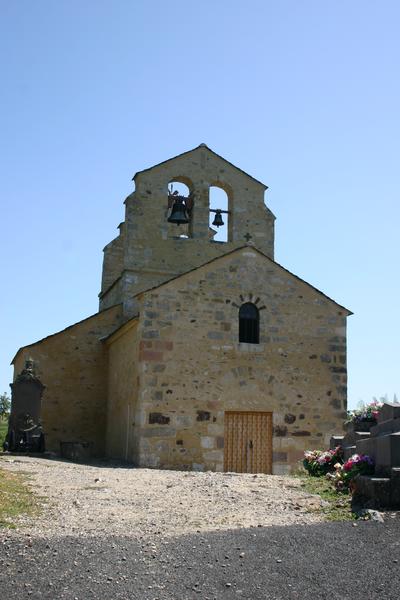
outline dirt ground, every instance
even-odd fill
[[[5,469],[26,474],[30,486],[41,499],[43,509],[40,516],[35,518],[21,517],[19,524],[27,533],[41,535],[96,535],[101,534],[143,536],[157,534],[162,536],[229,529],[278,525],[311,524],[323,520],[316,510],[321,506],[321,499],[304,491],[299,478],[279,476],[204,472],[185,472],[137,468],[105,462],[87,465],[46,458],[3,456],[0,460],[0,466]]]

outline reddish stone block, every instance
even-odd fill
[[[293,464],[304,459],[304,452],[301,450],[291,449],[289,452],[289,461],[292,465]]]
[[[163,359],[163,353],[161,352],[146,350],[142,350],[139,354],[139,360],[141,360],[149,362],[161,362]]]
[[[151,348],[153,343],[152,341],[142,340],[141,339],[139,346],[140,350],[143,350],[145,348]]]
[[[164,351],[162,350],[169,351],[173,349],[173,342],[171,341],[165,341],[159,340],[153,342],[153,347],[155,350],[159,350]]]

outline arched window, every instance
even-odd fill
[[[259,342],[259,312],[257,307],[252,303],[249,302],[242,305],[239,310],[239,342],[258,344]]]

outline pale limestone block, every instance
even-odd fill
[[[187,415],[176,415],[174,420],[175,420],[176,427],[180,427],[180,428],[193,426],[194,422],[194,420],[193,416]]]
[[[137,412],[136,415],[135,421],[137,426],[142,427],[146,425],[147,419],[147,413],[145,410],[141,410]]]
[[[204,460],[208,462],[209,461],[213,461],[211,462],[217,461],[219,462],[223,461],[223,452],[219,450],[211,450],[213,451],[205,452],[203,454]]]
[[[299,445],[299,440],[307,440],[307,437],[303,438],[299,438],[293,437],[289,434],[286,436],[281,438],[281,449],[284,450],[295,447]]]
[[[202,436],[201,439],[201,447],[204,448],[208,449],[216,447],[215,446],[215,439],[214,437],[206,436]]]
[[[345,337],[346,333],[346,327],[336,327],[335,331],[336,335],[341,335],[339,336]]]
[[[155,442],[155,446],[154,448],[157,452],[158,453],[162,453],[166,454],[169,452],[170,446],[168,442],[163,440],[162,440]]]
[[[280,464],[275,463],[274,465],[273,463],[273,475],[286,475],[290,473],[291,466],[286,464]]]
[[[284,414],[276,411],[274,411],[273,414],[273,424],[276,425],[284,424]]]
[[[224,431],[224,427],[222,424],[216,423],[209,423],[207,427],[207,433],[214,436],[223,435]]]
[[[160,466],[160,458],[158,455],[154,454],[147,454],[142,456],[141,455],[139,462],[139,466],[144,467],[150,467],[155,468]]]
[[[157,437],[160,438],[168,438],[175,437],[176,433],[175,428],[168,426],[163,426],[157,427],[153,426],[149,426],[144,428],[141,432],[142,437],[153,438]]]

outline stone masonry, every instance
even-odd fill
[[[246,242],[250,236],[256,246],[268,256],[273,258],[274,248],[274,214],[263,204],[266,186],[234,166],[202,144],[193,150],[136,174],[134,178],[135,190],[125,201],[126,213],[125,220],[119,227],[120,235],[105,247],[100,305],[100,310],[122,301],[126,316],[132,316],[137,312],[136,294],[196,267],[211,259],[223,255]],[[188,186],[194,199],[189,239],[182,240],[178,236],[181,230],[167,222],[168,202],[168,184],[172,181],[180,181]],[[209,240],[209,186],[218,186],[227,193],[231,212],[229,223],[229,241],[224,244]]]
[[[139,295],[140,315],[136,318],[135,335],[130,338],[137,354],[138,386],[130,411],[134,416],[131,423],[126,422],[127,411],[122,411],[120,425],[114,426],[108,444],[115,447],[121,431],[128,429],[126,436],[121,437],[134,441],[128,449],[128,457],[139,465],[222,470],[224,447],[224,411],[229,410],[273,411],[273,473],[284,473],[296,466],[306,448],[327,446],[332,431],[342,426],[346,407],[346,379],[345,356],[346,311],[251,247],[245,247],[181,277]],[[238,307],[245,300],[255,300],[260,308],[260,345],[238,343]],[[119,341],[113,342],[111,336],[110,348]]]
[[[266,430],[250,433],[234,432],[233,452],[251,453],[265,447],[272,456],[272,473],[281,474],[296,468],[305,448],[327,446],[332,431],[340,431],[347,407],[346,322],[349,311],[274,261],[274,216],[264,203],[265,186],[203,145],[135,175],[135,191],[125,200],[126,216],[118,237],[105,247],[99,313],[54,335],[20,349],[13,361],[18,374],[28,354],[35,362],[37,372],[46,387],[42,409],[47,448],[57,453],[65,444],[84,444],[93,456],[106,456],[149,467],[223,470],[226,453],[226,414],[272,415],[272,438]],[[209,186],[219,186],[229,195],[229,226],[227,243],[215,242],[209,228]],[[168,185],[173,180],[188,185],[192,207],[186,238],[179,237],[179,227],[167,221],[169,208]],[[239,309],[249,303],[256,315],[260,341],[239,342]],[[238,470],[250,469],[245,459]]]

